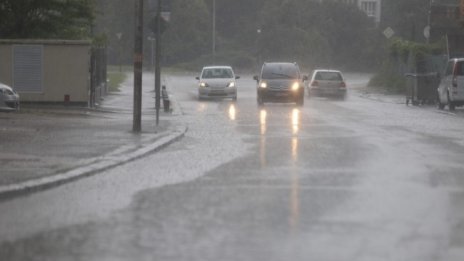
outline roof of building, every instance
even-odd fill
[[[90,45],[92,41],[88,40],[72,40],[50,39],[0,39],[0,45],[22,44],[30,44],[51,45]]]

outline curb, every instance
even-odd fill
[[[382,103],[395,104],[405,104],[405,102],[403,101],[399,101],[400,99],[391,98],[389,101],[387,98],[383,98],[379,96],[383,96],[388,97],[388,96],[389,95],[385,94],[365,93],[361,91],[359,92],[358,92],[357,96],[363,99],[365,99],[375,101]]]
[[[158,151],[179,140],[184,137],[185,133],[189,130],[187,126],[183,126],[176,129],[168,135],[155,140],[154,142],[140,148],[135,149],[131,146],[132,152],[127,153],[130,149],[114,154],[111,153],[96,160],[85,166],[80,167],[58,174],[37,179],[10,185],[0,186],[0,199],[7,198],[29,193],[40,191],[74,181],[84,177],[92,176],[102,171],[116,167],[145,156],[151,153]]]

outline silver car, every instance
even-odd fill
[[[345,80],[341,72],[337,70],[324,70],[318,69],[313,72],[311,79],[308,85],[308,95],[318,95],[335,96],[345,99],[347,90]]]
[[[198,95],[199,99],[209,98],[216,97],[237,99],[237,92],[236,79],[239,79],[241,77],[235,75],[233,69],[229,66],[208,66],[203,68],[200,77],[195,77],[198,81]]]
[[[8,111],[19,110],[20,103],[20,99],[19,94],[10,87],[7,85],[0,83],[0,111]]]
[[[454,111],[456,106],[460,106],[464,105],[464,58],[457,58],[449,60],[445,73],[445,74],[441,79],[437,90],[438,100],[438,108],[443,109],[447,104],[450,111]]]

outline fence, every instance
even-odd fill
[[[106,47],[93,47],[91,53],[90,79],[90,97],[89,106],[92,107],[98,106],[103,97],[103,96],[107,95],[108,91],[107,80],[107,51]]]
[[[446,67],[447,60],[448,60],[446,56],[438,55],[424,55],[421,60],[416,60],[410,55],[407,68],[409,69],[404,75],[406,78],[406,104],[418,105],[421,104],[432,104],[436,101],[437,93],[437,89],[442,75]]]

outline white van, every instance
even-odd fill
[[[464,105],[464,58],[456,58],[449,60],[445,73],[440,81],[438,89],[438,105],[439,109],[443,109],[447,104],[450,111],[455,110],[455,107]]]

